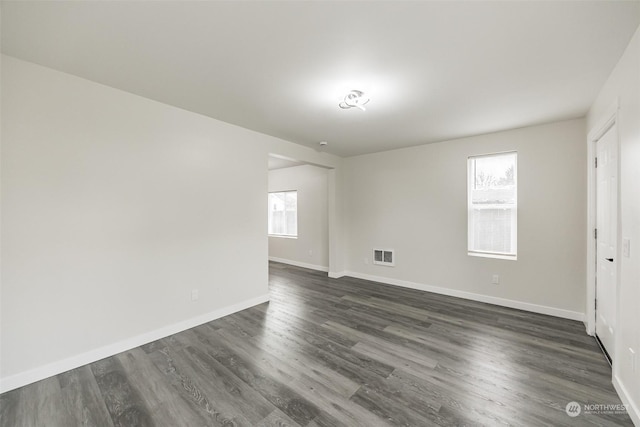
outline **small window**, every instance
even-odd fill
[[[288,191],[284,192],[273,192],[268,194],[268,234],[274,236],[293,237],[297,237],[297,191]]]
[[[517,253],[517,152],[469,157],[468,162],[468,251],[469,255],[482,256],[507,259],[516,259]]]

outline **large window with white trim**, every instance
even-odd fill
[[[511,152],[468,157],[468,251],[469,255],[511,259],[516,259],[517,255],[517,152]]]
[[[272,192],[268,194],[268,234],[273,236],[290,237],[297,237],[297,191],[285,191],[281,192]]]

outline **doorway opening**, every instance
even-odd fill
[[[269,260],[325,272],[329,272],[330,259],[329,216],[329,168],[271,154],[268,158],[268,248]]]

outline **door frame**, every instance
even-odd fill
[[[618,113],[619,108],[617,99],[605,112],[594,127],[589,131],[587,139],[587,220],[586,282],[586,307],[585,324],[587,333],[594,337],[596,332],[596,309],[595,305],[596,293],[596,280],[597,246],[594,231],[596,227],[596,173],[595,162],[597,150],[596,149],[596,142],[612,127],[619,124]],[[616,129],[617,177],[618,182],[616,200],[617,207],[616,226],[617,241],[616,246],[616,259],[620,260],[621,225],[620,180],[620,141],[618,129]],[[616,292],[615,299],[617,305],[619,302],[619,279],[621,272],[621,264],[619,261],[616,265]],[[618,341],[615,337],[614,347]],[[613,354],[617,354],[614,348]]]

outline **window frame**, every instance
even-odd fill
[[[272,191],[268,192],[268,237],[274,237],[290,239],[297,239],[299,234],[298,231],[298,190],[283,190],[279,191]],[[295,193],[296,195],[295,218],[296,216],[296,230],[295,234],[284,234],[272,233],[271,230],[272,221],[271,216],[271,206],[270,208],[271,196],[273,194],[280,194],[278,193],[284,194],[285,205],[284,214],[284,219],[285,227],[287,222],[286,198],[287,193]]]
[[[518,241],[517,237],[518,197],[518,151],[509,151],[490,153],[478,155],[468,156],[467,162],[467,251],[469,256],[484,257],[489,258],[509,260],[517,260],[517,245]],[[514,202],[510,204],[488,204],[480,205],[472,203],[472,191],[475,187],[476,177],[475,164],[474,160],[482,158],[502,156],[511,154],[515,155],[514,166],[514,187],[515,193]],[[511,216],[511,240],[510,245],[513,252],[506,252],[486,251],[474,249],[474,225],[472,213],[474,209],[495,209],[497,208],[510,209],[512,213]]]

